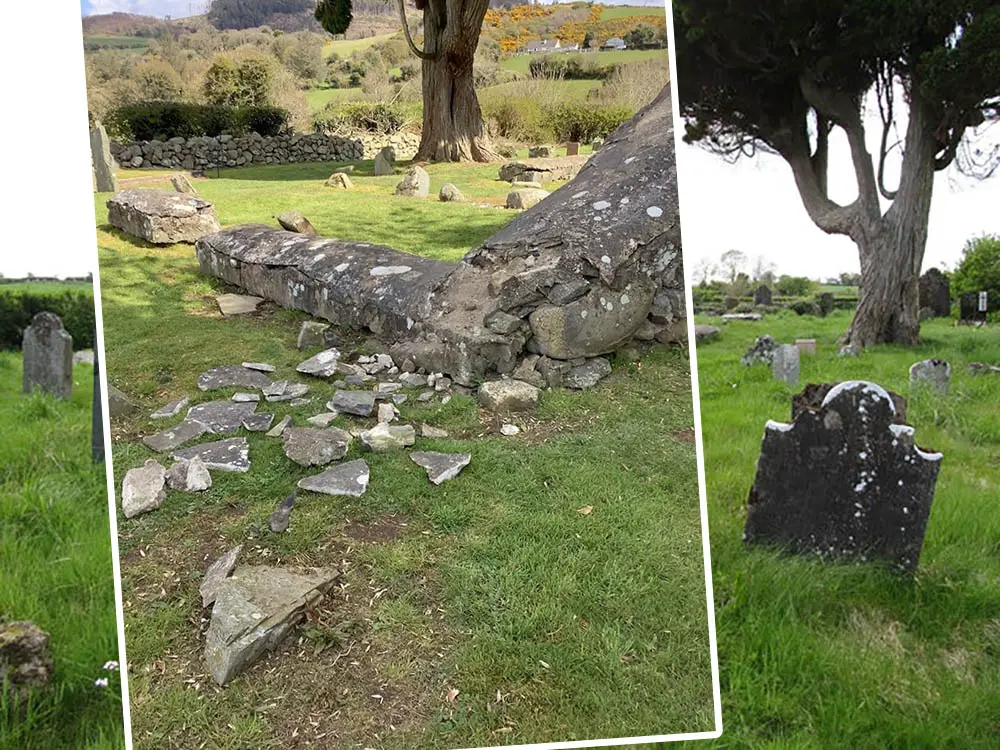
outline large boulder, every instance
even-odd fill
[[[397,185],[395,191],[395,195],[400,195],[414,197],[427,197],[429,193],[430,183],[430,178],[428,173],[422,168],[418,166],[413,166],[404,177]]]
[[[155,244],[193,243],[202,237],[220,230],[212,204],[196,197],[174,191],[147,189],[126,189],[117,193],[107,201],[109,223],[123,232]]]

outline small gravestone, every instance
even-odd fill
[[[832,293],[825,292],[818,295],[817,302],[820,316],[825,317],[834,310],[834,297]]]
[[[198,195],[197,191],[185,174],[175,174],[170,179],[172,185],[177,192],[197,197]]]
[[[795,345],[802,354],[811,354],[815,355],[817,352],[817,343],[815,339],[796,339]]]
[[[465,198],[459,189],[452,183],[445,183],[441,188],[439,192],[439,200],[443,202],[464,202]]]
[[[950,292],[950,281],[938,268],[931,268],[919,278],[919,309],[928,311],[929,317],[948,317],[951,311]]]
[[[742,356],[740,361],[743,366],[749,366],[760,364],[770,365],[773,363],[775,350],[778,348],[778,344],[772,336],[765,334],[757,337],[754,343]]]
[[[817,384],[811,383],[807,384],[800,393],[793,395],[791,401],[791,418],[793,422],[800,413],[806,410],[816,410],[820,408],[828,393],[840,384],[836,382],[826,382]],[[893,402],[894,416],[896,423],[901,424],[906,424],[907,400],[895,392],[885,390]]]
[[[529,148],[528,153],[529,158],[550,158],[552,155],[552,149],[548,146],[538,146]]]
[[[989,309],[989,300],[988,293],[984,291],[982,292],[974,292],[963,294],[960,300],[960,323],[980,325],[986,322]]]
[[[754,304],[760,306],[770,306],[772,303],[772,293],[770,288],[765,285],[759,285],[754,292]]]
[[[287,231],[306,235],[315,236],[319,234],[318,232],[308,219],[299,210],[291,210],[278,215],[276,218],[279,224]]]
[[[64,329],[61,319],[56,314],[49,312],[42,312],[35,315],[30,325],[25,329],[22,341],[23,363],[23,392],[28,393],[40,391],[62,399],[71,398],[73,379],[73,339]]]
[[[950,366],[947,361],[939,359],[929,359],[912,364],[909,370],[911,388],[922,387],[928,387],[940,395],[947,395],[950,384]]]
[[[395,171],[393,164],[395,160],[395,151],[390,147],[384,147],[376,156],[374,162],[374,175],[379,176],[394,175]]]
[[[397,185],[395,189],[395,194],[398,195],[423,198],[429,196],[430,182],[430,176],[422,167],[414,166],[407,173],[404,177]]]
[[[114,193],[118,191],[118,187],[116,174],[117,165],[110,151],[110,140],[103,124],[97,122],[90,133],[90,145],[97,192],[107,192]]]
[[[325,183],[326,186],[335,188],[348,190],[353,188],[352,182],[346,173],[340,171],[332,173]]]
[[[772,367],[773,375],[775,379],[793,387],[797,386],[799,378],[800,362],[800,353],[798,348],[793,345],[784,344],[775,349]]]
[[[897,424],[890,394],[876,384],[851,380],[830,390],[819,408],[802,411],[792,423],[767,422],[755,479],[748,498],[745,542],[777,546],[794,553],[816,555],[821,558],[886,559],[906,572],[917,567],[942,455],[926,452],[915,445],[913,427]]]
[[[580,143],[574,141],[566,143],[566,156],[575,156],[579,155],[580,151]]]

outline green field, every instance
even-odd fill
[[[659,11],[665,13],[665,10],[656,6],[635,6],[620,5],[616,6],[605,6],[600,16],[601,20],[610,20],[620,18],[628,18],[638,16],[648,16],[657,15]]]
[[[118,659],[117,633],[105,466],[92,464],[90,453],[93,367],[77,365],[73,398],[63,402],[38,394],[28,397],[21,394],[21,357],[16,353],[0,352],[0,424],[3,434],[0,456],[0,621],[31,620],[50,634],[56,672],[50,689],[35,694],[27,707],[15,711],[0,696],[0,748],[22,748],[29,750],[125,747],[118,673],[102,670],[106,661]],[[108,688],[95,687],[95,679],[110,677]]]
[[[326,58],[336,54],[343,58],[349,57],[356,52],[361,52],[370,47],[388,40],[397,34],[391,33],[355,39],[328,40],[324,45],[323,53]]]
[[[321,111],[328,105],[333,102],[342,103],[353,101],[361,101],[365,98],[361,88],[314,88],[305,92],[306,99],[311,111],[315,114]]]
[[[837,358],[837,338],[845,332],[851,315],[839,311],[823,319],[782,312],[757,323],[726,323],[719,341],[697,346],[725,732],[716,748],[997,748],[1000,710],[1000,482],[1000,376],[968,376],[965,366],[972,361],[1000,364],[1000,327],[975,330],[938,319],[922,325],[920,347],[879,346],[856,358]],[[910,581],[875,565],[834,565],[745,547],[741,540],[747,500],[766,420],[788,421],[791,390],[773,379],[769,367],[743,368],[738,357],[764,332],[783,342],[816,337],[820,354],[803,357],[801,383],[868,379],[910,398],[907,421],[915,427],[917,443],[945,454],[919,569]],[[945,398],[909,391],[908,365],[931,356],[949,360],[952,370],[951,394]],[[698,321],[721,326],[717,318]]]
[[[603,66],[617,63],[624,63],[663,58],[665,67],[668,63],[667,51],[662,49],[640,50],[631,50],[627,49],[620,51],[601,51],[576,54],[570,53],[558,53],[562,56],[579,60],[583,63],[588,64],[592,62]],[[528,74],[530,61],[537,55],[521,54],[507,57],[501,60],[501,66],[508,70],[521,73]]]
[[[446,748],[711,729],[711,683],[687,353],[663,348],[637,360],[617,360],[611,378],[589,392],[546,391],[536,413],[513,418],[526,429],[516,438],[502,438],[496,417],[481,412],[469,395],[424,405],[412,398],[400,406],[402,423],[427,423],[446,429],[452,437],[418,442],[437,450],[470,451],[474,461],[455,481],[433,488],[402,454],[367,454],[373,481],[361,499],[301,497],[287,534],[260,533],[276,502],[307,472],[284,459],[279,441],[250,433],[252,468],[248,474],[216,474],[214,486],[202,496],[170,493],[160,510],[119,523],[135,747],[225,747]],[[191,246],[152,247],[129,240],[106,225],[105,194],[96,197],[109,379],[141,402],[141,415],[115,425],[115,479],[153,455],[137,439],[165,426],[145,418],[154,408],[184,393],[205,401],[221,395],[198,393],[194,379],[209,366],[251,360],[273,362],[283,376],[309,353],[294,349],[302,315],[269,307],[252,317],[220,319],[213,297],[226,288],[199,273]],[[509,186],[496,180],[496,165],[429,165],[433,191],[449,179],[476,203],[458,204],[392,196],[397,177],[373,178],[369,160],[351,175],[356,189],[344,192],[322,187],[332,163],[223,171],[220,178],[194,181],[201,195],[214,203],[223,224],[267,221],[277,212],[296,206],[326,235],[370,241],[437,258],[456,260],[511,220],[513,212],[475,204],[501,202]],[[202,613],[197,592],[202,574],[215,555],[245,541],[243,562],[343,566],[345,585],[321,605],[300,646],[292,641],[219,692],[202,666]],[[297,409],[273,403],[277,417],[291,412],[297,424],[321,410],[332,386],[312,380],[315,405]],[[374,351],[363,335],[345,331],[342,350]]]
[[[131,51],[143,52],[149,48],[150,44],[150,39],[141,37],[116,35],[84,35],[83,40],[86,49],[110,48]]]
[[[0,293],[59,294],[65,292],[92,292],[93,287],[90,282],[42,281],[27,280],[8,283],[0,283]]]

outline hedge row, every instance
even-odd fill
[[[74,350],[94,348],[95,323],[95,308],[93,296],[89,293],[68,291],[58,294],[36,294],[24,292],[0,292],[0,350],[20,350],[22,342],[23,332],[37,313],[47,311],[59,315],[67,332],[73,337]]]
[[[105,123],[110,135],[119,141],[152,140],[165,141],[175,137],[187,138],[228,134],[234,137],[256,132],[262,136],[280,135],[289,129],[290,115],[285,109],[271,106],[239,107],[156,101],[152,102],[141,102],[120,107],[109,113]]]

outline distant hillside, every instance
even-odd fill
[[[148,16],[116,12],[110,14],[94,15],[82,18],[84,35],[103,36],[121,36],[154,37],[169,25],[163,20]]]

